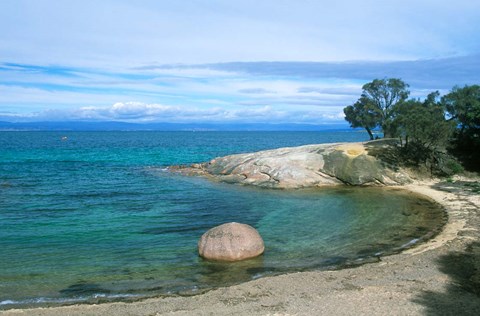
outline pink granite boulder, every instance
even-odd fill
[[[256,229],[248,225],[233,222],[220,225],[209,230],[203,234],[198,243],[198,247],[199,255],[208,260],[225,261],[238,261],[256,257],[260,255],[264,252],[264,243],[262,238]]]

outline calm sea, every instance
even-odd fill
[[[167,172],[165,168],[172,165],[202,162],[223,155],[314,143],[364,141],[368,136],[361,132],[0,132],[0,309],[80,302],[93,302],[185,293],[192,294],[211,288],[242,282],[267,275],[311,269],[325,269],[358,263],[412,245],[439,228],[443,217],[441,210],[429,201],[395,190],[364,188],[315,189],[288,191],[270,190],[211,182],[200,177],[187,177]],[[267,252],[260,258],[232,264],[208,262],[199,258],[196,251],[198,238],[211,227],[230,221],[246,223],[256,227],[264,238]]]

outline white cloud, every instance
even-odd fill
[[[176,119],[185,117],[185,110],[179,107],[157,104],[147,104],[139,102],[118,102],[108,107],[102,106],[103,107],[93,106],[81,107],[72,111],[71,115],[77,119],[113,120],[128,121],[167,121],[170,119]]]
[[[30,87],[14,86],[5,86],[0,83],[0,109],[5,110],[22,113],[31,112],[36,112],[46,108],[53,108],[61,110],[71,108],[82,104],[99,105],[112,103],[118,100],[118,96],[113,96],[107,93],[103,94],[94,94],[72,91],[57,91],[45,89],[34,86]]]
[[[156,104],[145,104],[137,102],[119,103],[115,103],[109,110],[109,113],[112,117],[122,119],[136,119],[143,118],[156,117],[160,115],[165,116],[173,116],[181,110],[177,107],[168,106]]]
[[[76,108],[71,110],[64,110],[48,109],[31,113],[18,113],[6,111],[0,112],[0,118],[12,121],[38,121],[49,120],[53,121],[76,120],[99,121],[117,121],[143,123],[152,122],[187,123],[308,123],[343,122],[343,116],[339,116],[337,108],[324,109],[316,111],[298,109],[293,111],[269,106],[254,106],[247,108],[238,108],[226,109],[218,107],[206,109],[163,105],[159,104],[149,104],[138,102],[127,102],[125,103],[116,103],[110,106],[92,106]]]
[[[480,79],[480,55],[458,58],[407,62],[377,63],[310,63],[288,62],[266,63],[262,62],[172,66],[170,76],[164,73],[160,75],[153,70],[108,71],[103,69],[86,69],[62,67],[0,64],[0,111],[7,113],[3,117],[48,120],[71,119],[180,122],[222,121],[289,122],[318,122],[344,119],[338,115],[346,105],[352,104],[360,95],[362,85],[374,78],[399,77],[411,84],[411,96],[417,98],[425,97],[429,93],[438,89],[444,95],[455,84],[476,84]],[[175,67],[186,69],[183,78]],[[189,72],[188,68],[202,70]],[[217,71],[224,75],[215,76]]]
[[[221,78],[225,77],[227,78],[235,76],[236,74],[231,72],[225,71],[206,68],[199,68],[193,67],[186,65],[149,65],[145,66],[135,67],[131,69],[135,72],[143,72],[151,74],[160,77],[165,76],[173,78]]]
[[[277,92],[270,90],[269,90],[262,88],[245,88],[238,90],[239,93],[246,94],[261,94],[259,95],[266,94],[274,94]]]

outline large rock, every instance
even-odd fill
[[[383,140],[365,143],[322,144],[269,150],[254,153],[240,154],[217,158],[203,164],[198,164],[185,168],[171,169],[191,175],[198,174],[212,177],[223,182],[247,184],[271,188],[296,188],[326,186],[346,184],[351,185],[402,185],[411,181],[408,175],[390,161],[383,160],[384,155],[378,154],[395,148],[395,140]]]
[[[264,251],[264,243],[259,233],[251,226],[244,224],[232,222],[233,223],[228,223],[212,228],[202,235],[198,243],[198,249],[200,256],[210,260],[227,261],[238,261],[260,256]]]

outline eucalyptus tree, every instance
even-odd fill
[[[476,170],[480,170],[480,164],[477,163],[480,161],[480,85],[472,85],[461,88],[457,86],[453,87],[450,93],[442,97],[441,100],[446,109],[447,114],[450,118],[457,125],[457,129],[455,133],[454,146],[457,155],[459,155],[467,166]]]
[[[365,128],[371,140],[373,140],[374,136],[372,130],[378,126],[380,121],[381,117],[380,113],[373,107],[371,105],[366,98],[361,98],[353,104],[344,108],[345,119],[349,122],[351,127],[354,128],[362,127]]]
[[[398,129],[399,134],[405,141],[403,146],[407,151],[411,152],[417,157],[433,154],[439,151],[444,151],[447,146],[455,126],[454,122],[446,120],[444,106],[438,100],[440,95],[438,91],[429,94],[423,102],[412,99],[404,102],[398,106],[396,115],[394,122]]]
[[[401,79],[393,78],[387,79],[375,79],[362,87],[362,93],[359,99],[353,105],[347,106],[344,110],[346,120],[350,123],[352,127],[364,127],[372,138],[371,130],[376,127],[380,127],[384,133],[384,137],[393,137],[397,136],[397,127],[394,121],[396,115],[396,111],[399,105],[406,101],[410,93],[408,89],[409,85],[404,82]]]
[[[480,85],[472,85],[470,86],[465,86],[461,88],[457,86],[453,87],[450,93],[442,97],[442,101],[451,119],[457,121],[459,125],[460,133],[463,134],[471,130],[480,130]]]

